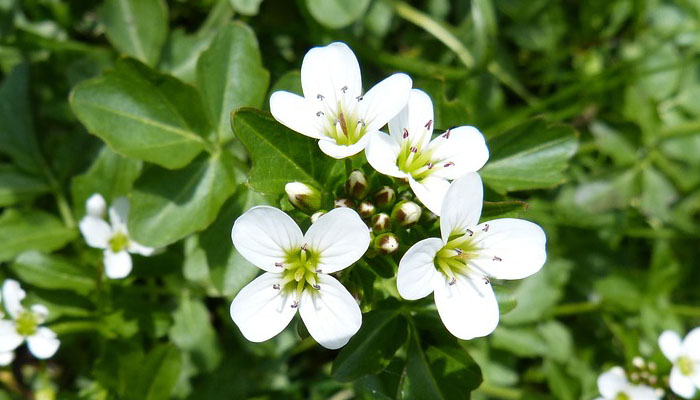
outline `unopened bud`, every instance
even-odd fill
[[[639,369],[643,369],[645,366],[645,362],[642,357],[638,356],[635,356],[632,361],[633,366]]]
[[[400,201],[409,201],[413,200],[413,196],[411,191],[409,190],[407,190],[399,194],[398,199]]]
[[[375,238],[373,243],[373,247],[378,253],[383,254],[392,254],[398,250],[399,244],[398,237],[394,233],[388,232],[379,235]]]
[[[343,198],[339,198],[334,201],[334,208],[339,208],[343,207],[350,208],[354,208],[355,204],[354,203],[351,199]]]
[[[366,177],[364,173],[360,170],[356,170],[352,171],[350,175],[346,181],[345,186],[346,193],[352,197],[358,200],[364,199],[367,195],[369,191],[369,185]]]
[[[389,215],[385,213],[380,213],[373,216],[371,221],[372,225],[371,226],[374,233],[382,232],[390,229],[391,224]]]
[[[384,186],[375,193],[374,198],[374,202],[376,206],[380,209],[390,209],[394,203],[396,199],[396,194],[393,188],[388,186]]]
[[[630,377],[630,381],[633,383],[638,383],[640,379],[639,374],[635,372],[633,372],[629,375]]]
[[[368,218],[374,214],[376,210],[376,209],[373,203],[366,201],[364,201],[359,204],[357,211],[362,218]]]
[[[323,215],[327,213],[327,211],[325,210],[319,210],[311,215],[310,218],[311,222],[314,223]]]
[[[406,227],[411,226],[418,222],[420,218],[422,211],[421,207],[417,204],[411,201],[401,201],[395,205],[392,211],[391,215],[391,219],[397,223],[400,226]]]
[[[106,210],[106,203],[104,198],[99,193],[95,193],[88,198],[86,202],[86,210],[87,214],[93,216],[100,217],[104,215]]]
[[[657,366],[655,362],[651,361],[648,364],[648,368],[650,372],[656,372]]]
[[[318,210],[321,205],[321,195],[318,190],[310,186],[300,182],[292,182],[285,185],[285,191],[291,204],[302,212],[309,214]]]

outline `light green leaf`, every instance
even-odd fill
[[[181,365],[181,356],[177,348],[171,344],[162,344],[150,351],[143,360],[137,364],[132,366],[133,369],[130,374],[131,380],[126,388],[124,398],[127,400],[165,400],[170,399],[175,385],[179,377]]]
[[[370,3],[370,0],[306,0],[306,5],[310,13],[316,21],[328,28],[335,29],[342,28],[349,25],[363,15]]]
[[[34,251],[29,251],[19,255],[11,266],[12,271],[23,281],[37,287],[47,289],[64,289],[82,293],[89,293],[95,286],[95,280],[97,276],[97,270],[88,268],[80,264],[63,257],[53,255],[49,255]]]
[[[667,177],[651,166],[642,170],[642,189],[640,205],[641,210],[650,220],[652,224],[658,226],[661,222],[669,220],[672,205],[678,198],[678,193],[674,186]]]
[[[196,89],[166,75],[159,74],[133,59],[124,59],[117,62],[115,69],[97,78],[80,83],[71,93],[70,100],[73,111],[90,132],[100,137],[115,151],[126,156],[152,162],[171,169],[184,167],[206,147],[205,137],[212,131]]]
[[[245,106],[260,107],[264,101],[269,83],[269,72],[263,67],[257,40],[253,31],[243,23],[231,23],[223,28],[216,37],[207,51],[203,52],[197,64],[197,85],[201,89],[204,102],[213,124],[218,130],[219,140],[225,140],[232,137],[230,126],[230,114],[234,109]]]
[[[480,172],[486,184],[499,193],[511,191],[545,188],[556,186],[564,182],[565,178],[564,172],[568,167],[568,160],[575,154],[577,147],[577,141],[575,131],[568,125],[549,125],[541,119],[535,119],[488,140],[488,145],[491,156],[485,167]]]
[[[173,343],[181,349],[190,352],[194,363],[201,369],[205,371],[211,371],[218,366],[222,358],[222,353],[217,338],[216,332],[212,326],[210,312],[201,301],[190,298],[189,295],[184,295],[181,300],[177,309],[173,314],[173,324],[170,329],[169,334]]]
[[[170,171],[155,166],[146,170],[136,182],[133,192],[131,212],[128,223],[130,233],[136,241],[145,245],[156,247],[166,246],[192,233],[204,229],[211,224],[223,204],[233,193],[235,189],[234,167],[231,156],[223,152],[209,158],[202,156],[183,169]]]
[[[11,166],[0,166],[0,207],[5,207],[24,202],[29,202],[34,198],[39,195],[46,193],[51,190],[49,186],[45,181]]]
[[[340,352],[333,363],[331,374],[337,379],[344,382],[351,382],[365,375],[379,373],[390,363],[395,353],[405,342],[408,334],[407,323],[405,319],[398,310],[376,310],[364,315],[361,329]]]
[[[134,57],[151,66],[155,66],[160,57],[161,50],[166,39],[168,31],[168,10],[164,0],[106,0],[99,12],[100,18],[105,27],[105,34],[112,45],[122,53]]]
[[[259,7],[263,0],[230,0],[230,2],[235,11],[241,14],[249,16],[257,15],[259,11]]]
[[[61,248],[73,239],[77,235],[75,230],[66,228],[60,220],[51,214],[42,211],[32,210],[22,212],[8,208],[0,217],[0,261],[7,261],[12,259],[17,255],[28,250],[36,250],[49,252]]]
[[[247,182],[253,190],[266,194],[277,195],[284,193],[284,187],[287,182],[297,181],[309,184],[322,189],[329,176],[334,160],[321,152],[315,140],[292,131],[275,121],[270,114],[252,108],[242,108],[234,112],[231,117],[234,134],[241,141],[248,151],[253,165]]]

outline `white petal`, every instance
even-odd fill
[[[323,215],[309,228],[304,237],[304,243],[308,244],[310,250],[319,253],[319,262],[316,267],[325,274],[336,272],[349,266],[362,257],[368,248],[371,240],[368,227],[364,223],[356,211],[349,208],[336,208]]]
[[[257,206],[252,208],[238,218],[233,225],[231,237],[236,250],[251,263],[268,272],[277,272],[281,270],[274,264],[285,260],[287,251],[301,249],[303,234],[292,218],[277,208],[266,206]]]
[[[689,399],[693,397],[695,393],[696,389],[690,377],[683,375],[678,367],[674,366],[671,371],[670,378],[670,387],[673,392],[678,395],[684,398]]]
[[[15,356],[14,352],[10,351],[8,352],[0,352],[0,366],[6,366],[11,364],[15,357]]]
[[[339,160],[356,154],[364,150],[371,135],[366,134],[359,139],[356,143],[348,146],[344,145],[338,145],[333,139],[327,140],[320,140],[319,143],[320,150],[329,156]]]
[[[105,275],[111,279],[121,279],[128,276],[132,269],[132,260],[130,254],[125,250],[115,253],[109,248],[104,251],[104,259]]]
[[[79,224],[79,228],[86,242],[90,247],[103,249],[107,247],[112,234],[112,228],[106,221],[99,217],[91,215],[87,215],[82,218]]]
[[[700,362],[695,362],[694,367],[694,371],[690,378],[696,388],[700,388]]]
[[[112,225],[114,232],[118,230],[127,233],[127,225],[128,215],[130,210],[130,206],[129,199],[125,197],[117,197],[113,202],[109,210],[110,221]]]
[[[318,139],[325,136],[322,130],[321,118],[327,118],[324,116],[317,116],[316,113],[321,109],[314,109],[312,101],[306,99],[296,94],[284,91],[275,91],[270,98],[270,110],[275,119],[282,124],[297,132],[310,137]]]
[[[420,241],[413,245],[404,255],[400,261],[397,276],[397,286],[399,293],[404,299],[411,300],[416,300],[424,297],[432,292],[435,284],[440,283],[435,279],[440,279],[439,272],[435,269],[434,259],[436,254],[443,246],[442,240],[438,238],[429,238]]]
[[[546,257],[546,236],[541,227],[531,222],[525,220],[509,218],[503,218],[489,221],[481,224],[476,227],[472,243],[479,247],[479,256],[472,261],[475,265],[484,270],[491,276],[498,279],[522,279],[539,271],[545,263]]]
[[[675,332],[670,330],[666,330],[660,335],[658,340],[658,344],[661,350],[664,355],[671,363],[675,363],[675,362],[681,354],[681,348],[682,344],[680,336]]]
[[[316,99],[317,95],[321,94],[330,102],[336,104],[343,96],[354,99],[362,94],[362,84],[359,64],[352,50],[345,43],[335,42],[323,47],[316,47],[309,50],[302,61],[301,72],[301,82],[304,96],[309,99]],[[347,88],[342,92],[343,87]]]
[[[443,178],[436,176],[429,176],[417,182],[413,177],[409,177],[409,183],[411,188],[416,196],[427,209],[439,216],[442,210],[442,206],[446,195],[450,187],[450,182]]]
[[[26,292],[21,287],[18,281],[11,279],[7,279],[3,282],[2,293],[5,309],[10,316],[15,320],[19,314],[23,309],[21,302],[26,296]]]
[[[261,342],[269,339],[280,333],[289,323],[297,311],[292,306],[294,299],[293,294],[286,294],[272,286],[281,281],[281,274],[266,272],[241,289],[232,302],[230,309],[231,318],[239,328],[246,339],[255,342]]]
[[[145,246],[133,241],[134,240],[130,240],[129,242],[128,251],[131,253],[139,254],[143,256],[150,256],[155,252],[155,248]]]
[[[456,282],[451,286],[446,278],[435,286],[434,297],[438,312],[447,330],[455,336],[461,339],[467,340],[488,335],[497,327],[499,319],[499,312],[497,300],[490,284],[486,284],[481,280],[473,280],[462,275],[456,275]]]
[[[630,386],[625,392],[630,399],[637,400],[658,400],[659,396],[657,395],[656,390],[648,386],[644,385],[637,385],[635,386]]]
[[[22,344],[24,340],[22,336],[17,333],[15,325],[13,321],[4,320],[0,320],[0,352],[5,352],[12,351]]]
[[[408,75],[402,73],[398,73],[390,76],[380,82],[371,89],[363,96],[363,100],[359,102],[359,115],[364,118],[368,131],[373,131],[378,130],[384,126],[402,110],[408,102],[411,91],[412,81]]]
[[[60,342],[57,338],[55,333],[48,328],[44,327],[39,327],[34,335],[27,338],[28,347],[31,353],[38,359],[47,359],[53,356],[60,346]]]
[[[41,304],[35,304],[30,307],[30,308],[37,318],[39,324],[43,324],[46,320],[47,316],[48,318],[49,311],[47,307]]]
[[[483,186],[480,176],[476,173],[472,172],[452,182],[445,196],[441,210],[441,218],[440,222],[442,239],[446,242],[452,233],[464,233],[469,228],[475,226],[478,222],[481,213],[483,201]]]
[[[87,214],[92,216],[101,218],[104,216],[106,209],[106,204],[105,200],[101,194],[95,193],[89,197],[86,201],[86,210]]]
[[[431,158],[434,164],[438,165],[441,164],[452,163],[451,166],[442,168],[436,170],[435,175],[441,176],[448,179],[456,179],[469,172],[473,172],[478,170],[485,164],[489,157],[489,152],[483,136],[476,128],[469,126],[462,126],[449,130],[449,137],[446,133],[441,135],[430,142],[430,148],[433,152]]]
[[[300,315],[311,336],[322,346],[329,349],[337,349],[345,345],[360,328],[362,321],[362,314],[356,301],[343,285],[333,277],[325,274],[319,274],[319,284],[321,289],[317,292],[306,290],[302,293],[299,309]]]
[[[393,118],[389,122],[389,131],[396,142],[401,143],[405,141],[409,141],[410,145],[425,150],[430,141],[433,129],[433,123],[434,115],[432,102],[429,96],[421,90],[412,88],[407,105]],[[408,138],[404,138],[404,128],[408,134]]]
[[[617,365],[599,376],[597,382],[598,388],[602,396],[607,399],[614,399],[618,393],[624,390],[629,385],[624,370]]]
[[[365,151],[367,160],[375,170],[385,175],[400,178],[409,176],[399,169],[397,164],[397,160],[400,149],[400,145],[395,141],[393,137],[382,132],[377,131],[366,135],[369,137]]]
[[[685,355],[693,360],[697,362],[700,361],[700,326],[690,331],[685,337],[683,341],[681,349],[681,353]]]

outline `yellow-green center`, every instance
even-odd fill
[[[319,262],[320,253],[307,249],[306,245],[299,250],[294,250],[287,252],[284,262],[278,263],[277,266],[282,269],[282,280],[276,288],[286,292],[295,292],[298,299],[302,292],[306,290],[316,291],[320,289],[318,275],[321,271],[317,269]]]
[[[616,396],[614,400],[631,400],[628,395],[622,392],[619,392]]]
[[[397,160],[397,165],[401,171],[408,173],[416,180],[420,180],[425,178],[434,172],[437,166],[431,162],[433,153],[430,149],[422,149],[420,144],[412,145],[410,141],[406,139],[401,144],[401,148]]]
[[[39,322],[38,318],[35,313],[25,310],[20,313],[15,321],[16,325],[16,329],[18,334],[26,337],[34,335],[36,333]]]
[[[128,248],[129,242],[129,238],[125,234],[121,232],[117,232],[110,238],[109,242],[109,246],[112,252],[117,253]]]
[[[366,126],[365,121],[359,118],[355,110],[350,107],[345,107],[341,101],[338,101],[335,108],[324,102],[326,98],[318,94],[318,98],[323,103],[324,109],[317,112],[316,116],[325,119],[324,126],[326,135],[335,139],[336,143],[340,145],[351,145],[356,143],[366,134]],[[361,101],[361,97],[355,100],[356,101]]]
[[[694,370],[695,367],[693,362],[690,358],[683,356],[684,357],[680,357],[677,361],[677,365],[682,374],[686,376],[690,376],[693,374]]]
[[[464,233],[459,233],[451,235],[446,245],[436,253],[435,262],[436,269],[445,275],[452,285],[456,282],[456,275],[467,275],[474,272],[472,267],[468,265],[469,260],[477,257],[478,248],[473,242],[474,231],[468,230]]]

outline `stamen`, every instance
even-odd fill
[[[360,125],[364,127],[365,125],[365,123],[363,119],[361,119],[358,121],[358,125]]]
[[[403,139],[404,139],[408,138],[409,134],[408,130],[405,127],[403,130]]]
[[[502,261],[502,258],[498,257],[499,256],[494,256],[493,259],[493,261],[500,261],[498,262]]]
[[[489,226],[489,224],[487,223],[482,230],[485,232],[488,232]]]
[[[303,251],[306,251],[307,249],[307,247],[308,243],[304,243],[301,247],[302,252]]]
[[[449,139],[450,133],[450,129],[452,128],[448,129],[443,135],[444,140],[445,139]]]
[[[417,147],[413,146],[408,149],[413,153],[417,153],[418,150]]]
[[[280,284],[274,284],[273,287],[273,289],[278,290],[282,289],[281,288]]]
[[[283,266],[284,265],[280,262],[275,262],[274,266],[275,265],[277,267],[282,268]]]
[[[428,169],[432,169],[434,165],[433,164],[432,162],[427,162],[426,165]]]
[[[323,111],[318,111],[316,114],[317,117],[321,117],[321,116],[325,115]]]
[[[344,113],[341,111],[338,116],[338,121],[340,124],[341,129],[343,133],[344,133],[347,138],[348,134],[347,125],[345,118]]]
[[[432,125],[433,121],[432,119],[430,120],[426,123],[424,127],[427,129],[430,129]]]
[[[466,233],[470,236],[473,236],[474,232],[472,230],[468,229],[466,229]]]
[[[455,163],[451,161],[449,162],[448,162],[445,164],[444,165],[445,168],[455,165]]]
[[[320,290],[321,289],[320,285],[316,284],[311,286],[313,287],[313,288],[317,290]]]
[[[490,284],[490,280],[489,280],[488,276],[483,276],[482,278],[484,281],[486,285]]]
[[[295,309],[298,308],[298,301],[294,300],[291,305],[290,307]]]
[[[317,269],[316,268],[315,273],[322,273],[322,270],[321,269]]]
[[[453,276],[449,283],[450,286],[452,286],[456,284],[456,277]]]
[[[321,94],[317,94],[317,99],[323,101],[325,97]]]
[[[345,93],[347,92],[348,88],[348,86],[343,86],[341,89],[342,92]]]
[[[363,100],[363,96],[360,96],[356,97],[356,99],[358,102]]]
[[[461,249],[457,248],[454,249],[454,251],[458,254],[456,255],[460,255],[464,252]]]

